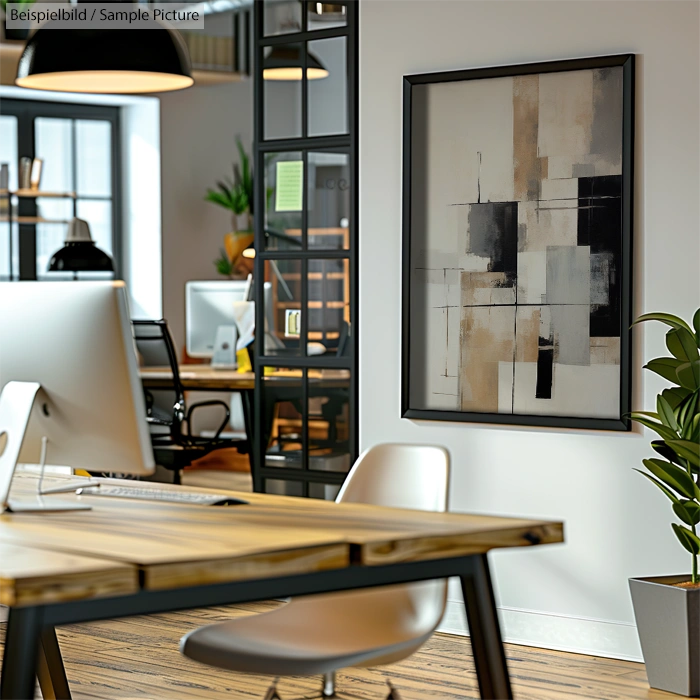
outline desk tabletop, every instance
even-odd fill
[[[485,552],[498,547],[529,546],[563,541],[563,525],[559,522],[448,513],[436,513],[261,494],[220,491],[248,501],[248,505],[216,507],[61,494],[60,499],[79,499],[92,505],[93,510],[43,514],[21,513],[0,515],[0,544],[22,549],[21,567],[0,553],[0,601],[9,600],[18,605],[29,599],[25,591],[30,580],[34,590],[51,590],[54,597],[62,595],[60,584],[67,575],[93,576],[97,582],[92,590],[87,584],[82,592],[66,586],[69,597],[106,595],[98,584],[113,575],[126,594],[136,574],[141,588],[155,590],[304,573],[360,565],[367,566],[451,557]],[[19,472],[14,478],[12,495],[19,498],[36,492],[36,475]],[[157,488],[178,488],[163,484],[152,484]],[[108,593],[114,595],[120,590],[116,584]],[[51,476],[51,481],[59,482],[66,477]],[[139,482],[139,487],[151,485],[147,482]],[[134,482],[116,482],[128,486]]]
[[[214,390],[253,390],[255,383],[255,376],[253,372],[239,372],[235,370],[215,369],[208,365],[180,365],[179,372],[184,389],[195,390],[209,389]],[[142,367],[139,371],[143,384],[148,388],[166,388],[171,386],[172,374],[169,367]],[[322,382],[324,386],[349,386],[350,374],[348,370],[312,370],[307,371],[311,382],[317,381]],[[302,375],[300,370],[277,370],[271,374],[265,375],[264,379],[279,384],[291,384],[298,383]]]

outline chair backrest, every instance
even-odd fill
[[[336,498],[336,502],[353,502],[440,512],[444,512],[447,508],[449,473],[449,455],[446,449],[438,446],[386,443],[373,446],[362,453],[351,470]]]
[[[146,367],[169,367],[173,378],[171,387],[149,391],[153,399],[153,410],[161,415],[167,415],[175,421],[176,406],[183,412],[185,407],[184,398],[184,390],[181,383],[175,347],[165,319],[159,320],[133,320],[132,324],[135,342],[141,366]],[[151,404],[147,398],[147,406]]]
[[[337,502],[361,503],[438,512],[446,512],[449,480],[449,454],[446,449],[438,446],[387,443],[376,445],[363,452],[354,465],[336,499]],[[441,579],[344,593],[343,604],[354,601],[374,619],[374,623],[395,628],[398,636],[417,640],[415,647],[409,647],[373,661],[378,664],[391,663],[405,657],[418,647],[438,626],[444,614],[447,596],[447,579]]]

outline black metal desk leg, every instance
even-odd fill
[[[71,700],[71,695],[59,646],[54,627],[46,627],[41,631],[37,673],[42,694],[44,700]]]
[[[472,650],[480,689],[481,697],[493,700],[509,700],[513,698],[495,603],[495,599],[486,554],[471,556],[473,568],[471,574],[462,576],[461,581],[469,628]]]
[[[5,700],[33,700],[35,691],[37,662],[39,647],[39,642],[42,626],[42,609],[37,607],[19,607],[10,609],[6,633],[2,670],[0,677],[0,699]]]

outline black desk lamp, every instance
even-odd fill
[[[77,272],[114,272],[113,262],[109,255],[97,247],[92,239],[88,222],[78,218],[73,218],[68,224],[68,233],[64,247],[58,250],[51,258],[48,268],[48,272],[62,272],[66,271],[74,273],[74,279],[78,279]]]

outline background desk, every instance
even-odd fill
[[[71,698],[53,626],[129,616],[453,576],[461,576],[479,684],[483,698],[512,698],[486,554],[491,548],[535,545],[563,541],[562,523],[508,518],[422,512],[267,495],[239,493],[250,505],[223,508],[87,497],[94,510],[51,514],[4,514],[0,516],[0,601],[11,606],[0,683],[0,699],[26,700],[33,697],[35,673],[39,675],[45,698]],[[16,499],[36,491],[36,475],[17,474],[11,495]]]
[[[249,444],[249,458],[255,491],[262,491],[265,470],[264,465],[256,462],[252,445],[255,438],[254,431],[253,408],[255,381],[255,373],[213,369],[208,365],[181,365],[179,369],[180,379],[184,389],[195,391],[228,391],[241,393],[245,426]],[[272,430],[274,418],[274,406],[276,402],[300,398],[300,386],[301,370],[279,370],[264,376],[264,388],[266,400],[262,429],[263,433],[262,440],[264,446],[268,445]],[[350,377],[348,370],[318,370],[308,369],[311,391],[328,391],[340,392],[349,389]],[[160,389],[172,387],[172,373],[168,367],[140,368],[140,376],[145,389]],[[273,471],[278,472],[276,478],[283,478],[284,469],[275,469],[267,475],[274,479]],[[339,483],[343,474],[331,474],[330,479]]]

